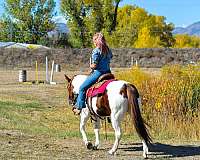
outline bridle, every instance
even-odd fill
[[[72,102],[70,104],[74,106],[76,103],[78,96],[78,94],[73,93],[73,99],[69,100]]]
[[[73,92],[73,88],[74,88],[72,84],[72,80],[68,83],[67,87],[68,93],[68,101],[69,105],[70,105],[74,106],[76,102],[78,95],[78,94]]]

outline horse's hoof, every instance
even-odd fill
[[[143,154],[144,159],[148,159],[148,157],[146,153]]]
[[[91,150],[92,148],[93,150],[93,146],[91,142],[88,142],[87,146],[86,144],[87,149]]]
[[[110,151],[108,151],[109,156],[110,155],[114,155],[114,153],[111,149]]]
[[[93,150],[98,150],[98,147],[97,146],[93,146]]]

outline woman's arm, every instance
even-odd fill
[[[97,66],[99,61],[100,55],[100,50],[97,48],[95,48],[92,52],[91,61],[90,67],[93,71]]]

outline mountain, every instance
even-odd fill
[[[173,30],[173,34],[186,34],[200,36],[200,22],[195,22],[197,23],[194,23],[184,28],[185,27],[178,27]]]
[[[59,36],[64,35],[69,33],[69,29],[66,24],[67,24],[67,20],[62,16],[56,16],[51,19],[54,21],[54,22],[56,26],[55,25],[55,29],[49,32],[48,31],[48,36],[51,37],[58,38]]]
[[[49,32],[48,33],[49,38],[50,37],[54,37],[57,38],[62,35],[65,35],[69,33],[69,30],[66,24],[67,23],[56,23],[56,25],[55,29]]]
[[[60,33],[69,33],[69,29],[68,29],[66,24],[64,23],[56,23],[56,25],[55,30],[59,32]]]

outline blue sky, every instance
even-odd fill
[[[181,27],[187,26],[195,22],[196,22],[200,21],[200,0],[123,0],[123,3],[135,4],[140,7],[144,8],[150,13],[157,15],[161,15],[166,17],[166,21],[174,23],[176,27],[179,26],[183,26]]]
[[[136,5],[140,7],[145,8],[148,12],[152,14],[157,15],[165,16],[166,18],[166,22],[170,22],[174,23],[176,27],[180,26],[183,27],[187,26],[195,22],[196,22],[200,21],[200,0],[123,0],[120,4],[121,6],[127,4]],[[56,0],[57,5],[57,9],[58,8],[60,0]],[[0,15],[2,14],[3,10],[2,6],[1,8],[0,6]],[[0,0],[0,5],[1,7],[4,1],[5,0]]]

